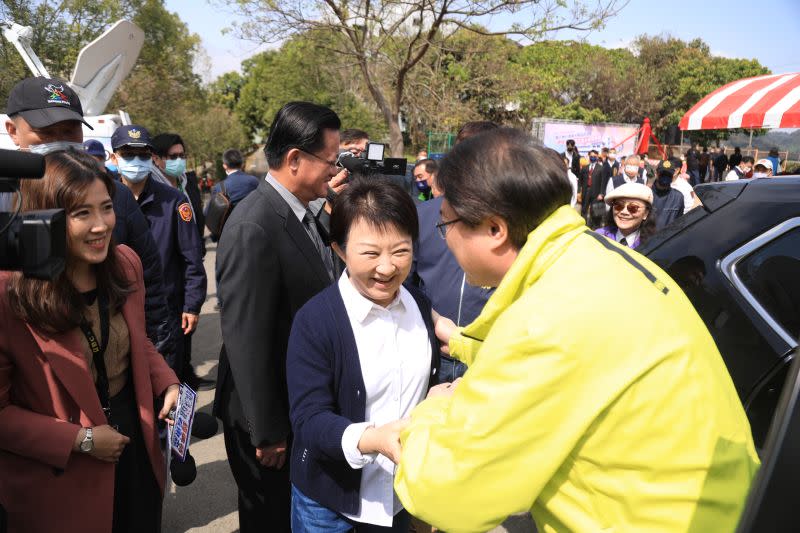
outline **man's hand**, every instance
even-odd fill
[[[454,382],[450,383],[444,383],[431,387],[427,395],[426,399],[437,397],[451,397],[462,378],[457,378]]]
[[[256,448],[256,458],[262,466],[279,470],[283,467],[286,461],[287,449],[287,442],[285,440],[275,444],[263,447]]]
[[[375,453],[379,453],[391,460],[395,465],[399,463],[401,453],[400,434],[410,423],[410,419],[401,419],[384,425],[379,427],[368,427],[364,432],[358,444],[358,449],[362,454]]]
[[[433,311],[433,318],[436,335],[441,344],[440,348],[443,353],[449,354],[449,342],[452,335],[456,330],[457,328],[456,324],[448,318],[444,317]]]
[[[199,316],[196,314],[184,312],[182,315],[182,327],[184,335],[187,335],[196,329],[197,324],[199,320]]]
[[[344,191],[348,185],[347,181],[350,174],[348,170],[343,168],[340,172],[333,177],[328,183],[329,188],[337,195]],[[329,200],[325,202],[324,208],[329,215],[332,211],[332,202]]]

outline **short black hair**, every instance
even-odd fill
[[[741,162],[744,163],[754,163],[754,161],[755,161],[753,157],[748,155],[746,155],[742,157]]]
[[[242,153],[237,149],[229,149],[223,152],[222,159],[224,164],[230,169],[241,169],[244,163],[244,159]]]
[[[472,121],[464,124],[459,130],[456,137],[456,144],[457,144],[468,138],[483,132],[497,129],[501,126],[493,122],[489,121]]]
[[[568,139],[565,144],[568,146],[575,146],[575,141],[572,139]]]
[[[368,133],[363,130],[350,128],[352,129],[345,129],[340,132],[340,144],[348,144],[363,139],[369,139]]]
[[[175,133],[163,133],[153,137],[152,142],[153,152],[158,156],[163,157],[167,155],[169,149],[174,145],[179,144],[186,150],[186,146],[181,136]]]
[[[561,206],[569,204],[572,194],[572,189],[560,156],[556,151],[537,144],[527,133],[511,128],[500,128],[477,135],[456,145],[440,164],[436,183],[443,192],[445,198],[462,221],[471,226],[476,226],[489,216],[496,215],[502,217],[508,224],[511,243],[518,249],[524,245],[530,232]]]
[[[414,242],[418,239],[419,225],[417,211],[413,201],[408,193],[395,183],[383,177],[360,178],[356,176],[344,191],[337,196],[332,209],[330,225],[330,239],[344,249],[352,225],[361,220],[382,231],[389,227],[394,227],[401,233],[408,234]]]
[[[430,159],[424,159],[417,161],[414,166],[415,170],[417,166],[424,165],[425,167],[425,171],[430,174],[435,174],[438,172],[439,166],[436,160]]]
[[[593,153],[597,155],[599,155],[598,151],[594,149],[592,149],[588,151],[588,155],[591,155]]]
[[[289,102],[278,111],[272,123],[269,136],[264,149],[269,168],[279,168],[283,163],[284,157],[288,151],[295,148],[310,153],[318,152],[324,145],[324,130],[339,130],[341,126],[340,120],[335,112],[327,107],[308,102]]]

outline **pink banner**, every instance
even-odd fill
[[[543,144],[561,153],[565,150],[565,144],[568,139],[573,139],[580,153],[584,155],[591,149],[599,150],[604,147],[613,147],[627,138],[629,138],[624,144],[616,147],[618,154],[629,155],[633,153],[635,148],[636,136],[631,136],[636,132],[637,126],[603,125],[575,124],[565,123],[546,123],[544,129]]]

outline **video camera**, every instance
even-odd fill
[[[407,159],[403,158],[384,158],[386,145],[381,143],[368,143],[366,150],[360,157],[356,156],[349,151],[344,151],[340,153],[337,159],[337,166],[345,168],[352,173],[360,173],[366,175],[380,174],[387,175],[406,176]]]
[[[0,198],[16,194],[17,206],[15,211],[0,211],[0,270],[20,271],[27,277],[48,280],[54,279],[64,270],[66,259],[66,220],[63,208],[20,213],[22,197],[19,188],[19,179],[40,179],[44,175],[45,161],[42,155],[21,151],[0,149],[0,194]]]

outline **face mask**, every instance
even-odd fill
[[[660,176],[657,178],[657,182],[662,188],[666,188],[671,186],[672,181],[672,177],[668,175],[664,175],[666,176]]]
[[[178,177],[184,173],[186,168],[186,160],[181,158],[173,160],[166,160],[165,167],[165,172],[169,175],[173,177]]]
[[[590,162],[594,163],[596,162],[598,158],[596,156],[592,156],[589,158]]]
[[[118,166],[120,174],[127,180],[132,183],[139,183],[146,179],[152,170],[152,160],[148,158],[145,162],[137,158],[130,159],[126,159],[119,157],[118,160],[119,165]]]
[[[767,177],[767,173],[765,172],[754,172],[753,177],[754,178],[765,178]]]
[[[109,170],[113,172],[118,172],[118,166],[110,162],[106,162],[105,165],[105,167]]]
[[[428,185],[427,180],[423,180],[421,181],[417,181],[415,182],[417,190],[422,193],[428,193],[431,189],[432,188]]]
[[[56,141],[54,142],[41,144],[31,145],[28,148],[29,151],[40,155],[46,155],[53,152],[66,150],[71,148],[77,150],[83,151],[84,149],[82,143],[66,141]]]
[[[634,175],[638,174],[639,168],[637,165],[626,165],[625,168],[625,172],[630,175]]]
[[[616,155],[614,154],[609,154],[608,157],[610,160],[614,160],[616,159]]]
[[[567,151],[571,153],[572,151],[573,153],[573,147],[567,147]]]

